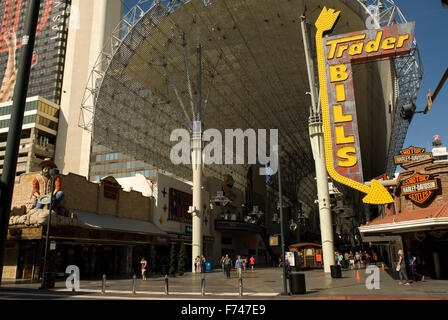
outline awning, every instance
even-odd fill
[[[141,233],[155,235],[159,235],[168,236],[168,234],[149,221],[145,221],[132,219],[122,218],[117,217],[108,215],[101,215],[84,211],[74,210],[74,214],[82,221],[83,225],[90,228],[94,228],[98,229],[119,231],[126,232]]]
[[[421,231],[436,228],[448,228],[448,205],[442,205],[442,206],[423,208],[425,209],[409,210],[405,210],[400,213],[382,218],[378,218],[365,225],[359,227],[359,231],[362,233],[381,232],[404,232]]]

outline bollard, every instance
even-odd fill
[[[165,294],[168,295],[169,293],[168,281],[168,277],[169,276],[165,275]]]
[[[239,296],[243,296],[243,280],[241,276],[239,278]]]
[[[134,273],[133,277],[132,288],[132,293],[135,294],[136,294],[136,276]]]
[[[103,274],[102,281],[102,293],[104,294],[106,291],[106,276],[107,275]]]
[[[205,273],[202,273],[201,278],[201,295],[204,296],[205,294]]]

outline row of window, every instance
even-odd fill
[[[23,124],[34,123],[36,120],[36,115],[31,115],[29,116],[25,116],[23,122]],[[10,119],[6,119],[4,120],[0,120],[0,129],[5,128],[9,128],[10,123]]]
[[[58,109],[47,104],[41,101],[30,101],[32,102],[27,102],[25,106],[25,111],[38,110],[44,113],[54,117],[58,118],[59,113]],[[2,107],[0,109],[0,116],[7,115],[11,114],[12,110],[12,105],[8,106]]]
[[[46,127],[56,131],[59,125],[55,122],[43,117],[39,115],[30,115],[24,117],[23,124],[34,123],[40,124]],[[10,119],[6,119],[4,120],[0,120],[0,129],[5,128],[9,128],[10,123]]]

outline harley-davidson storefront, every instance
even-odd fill
[[[368,243],[384,256],[386,264],[394,268],[398,260],[398,250],[403,249],[406,256],[410,253],[417,257],[419,271],[433,279],[448,279],[448,162],[434,162],[433,158],[402,164],[405,170],[399,173],[394,190],[394,203],[385,208],[383,216],[376,219],[359,228],[364,243]]]

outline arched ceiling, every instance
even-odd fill
[[[316,196],[314,176],[314,165],[308,131],[310,99],[306,93],[309,89],[303,45],[300,17],[304,12],[308,23],[313,24],[324,5],[341,11],[341,16],[332,34],[338,34],[365,29],[365,21],[357,1],[320,0],[212,0],[208,6],[201,0],[192,0],[182,4],[173,12],[168,12],[164,6],[154,6],[142,16],[131,30],[110,59],[96,99],[93,137],[97,142],[129,154],[187,179],[191,179],[191,167],[187,165],[174,165],[170,160],[170,151],[175,142],[170,141],[171,131],[177,128],[185,128],[186,117],[168,76],[167,69],[185,105],[186,113],[192,118],[183,44],[184,44],[194,92],[197,84],[197,45],[202,45],[202,102],[208,97],[207,107],[202,114],[204,129],[213,128],[220,130],[224,134],[224,129],[279,129],[279,142],[285,149],[281,157],[282,175],[300,177],[300,199],[311,207]],[[245,187],[247,165],[207,165],[204,169],[206,175],[222,178],[223,174],[232,171],[237,186]],[[359,74],[365,78],[366,68],[359,66]],[[368,87],[368,83],[356,93],[362,96]],[[372,109],[378,102],[373,99],[366,102]],[[312,44],[315,28],[311,27]]]

